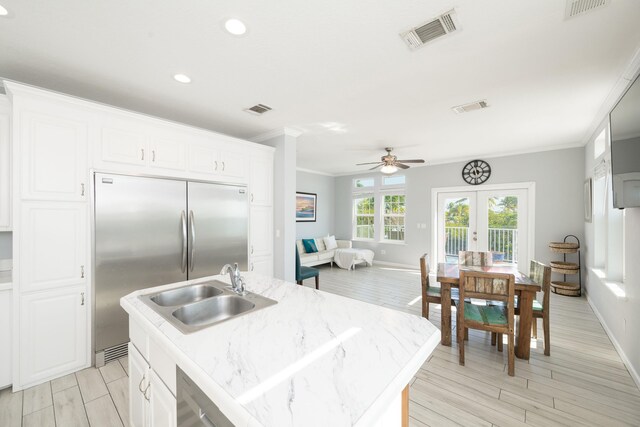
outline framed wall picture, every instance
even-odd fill
[[[592,179],[588,178],[584,183],[584,218],[585,222],[590,223],[592,222]]]
[[[296,192],[296,222],[316,222],[317,204],[317,194],[313,193]]]

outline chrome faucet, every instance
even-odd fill
[[[234,263],[234,267],[229,264],[224,265],[224,266],[219,274],[224,274],[229,273],[231,283],[231,287],[234,292],[239,295],[246,295],[245,284],[244,279],[241,277],[239,268],[237,263]]]

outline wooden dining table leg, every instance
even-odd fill
[[[446,283],[441,283],[441,344],[447,346],[451,346],[451,291],[450,284]]]
[[[402,392],[402,410],[401,423],[402,427],[408,427],[409,425],[409,386],[408,384]]]
[[[533,301],[535,297],[535,292],[525,291],[520,291],[519,296],[520,315],[516,349],[515,352],[516,357],[528,360],[530,356],[531,328],[533,311]]]

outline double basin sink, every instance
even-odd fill
[[[232,291],[228,285],[220,281],[215,280],[159,292],[142,295],[139,298],[150,307],[183,333],[191,333],[230,319],[276,304],[278,302],[251,292],[241,296]]]

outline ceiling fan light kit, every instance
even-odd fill
[[[374,164],[377,165],[368,170],[374,170],[382,166],[380,170],[383,174],[387,175],[391,175],[398,171],[398,169],[407,169],[411,166],[409,166],[404,163],[425,163],[424,159],[398,160],[396,156],[391,154],[393,147],[386,147],[387,154],[381,157],[380,162],[369,162],[357,164],[357,166]]]

